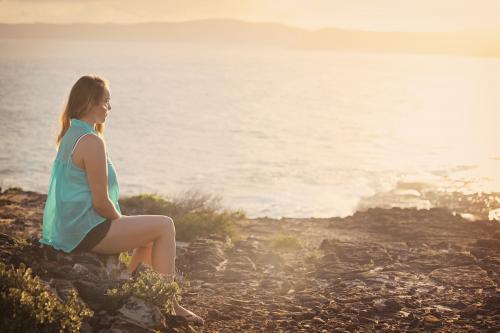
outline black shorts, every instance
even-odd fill
[[[78,245],[72,252],[82,252],[89,251],[95,247],[106,235],[111,225],[111,220],[107,220],[99,224],[89,231],[82,241]]]

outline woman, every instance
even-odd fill
[[[115,170],[107,154],[105,142],[103,138],[104,124],[111,108],[110,101],[110,94],[107,81],[97,76],[88,75],[80,78],[73,86],[61,117],[62,128],[57,140],[58,150],[52,169],[48,194],[44,210],[41,242],[68,253],[86,251],[107,254],[118,253],[134,249],[129,271],[133,272],[142,261],[166,277],[168,281],[173,281],[175,274],[175,257],[176,251],[174,222],[169,216],[150,215],[122,216],[118,202],[119,188]],[[204,319],[179,305],[174,297],[174,309],[176,314],[185,317],[188,321],[204,325]]]

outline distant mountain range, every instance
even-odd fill
[[[192,42],[205,43],[234,43],[275,45],[289,48],[315,50],[333,50],[363,52],[391,52],[437,54],[447,54],[500,57],[500,31],[467,31],[445,32],[382,32],[351,30],[328,28],[316,30],[308,30],[275,23],[257,23],[226,19],[207,19],[183,22],[160,22],[129,24],[86,24],[82,23],[68,24],[46,24],[42,23],[24,24],[0,24],[0,38],[62,39],[81,40],[131,40]]]

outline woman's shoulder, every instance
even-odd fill
[[[95,133],[89,132],[87,132],[82,135],[79,140],[81,142],[85,142],[85,144],[90,145],[98,145],[96,146],[104,145],[104,141],[102,137]]]
[[[78,141],[78,149],[80,153],[84,156],[86,155],[90,157],[102,154],[106,154],[106,150],[105,143],[103,138],[94,133],[87,133],[81,137]]]

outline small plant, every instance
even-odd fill
[[[3,192],[5,193],[10,193],[23,192],[23,189],[20,187],[10,187]]]
[[[290,235],[281,235],[271,238],[268,242],[268,244],[272,247],[276,249],[298,250],[302,248],[303,248],[303,242],[298,239],[294,236]]]
[[[130,263],[131,263],[132,255],[131,255],[127,252],[121,252],[119,255],[118,260],[122,263],[127,267],[129,267]]]
[[[173,314],[173,305],[172,300],[175,295],[179,293],[180,289],[176,282],[168,282],[163,275],[149,268],[145,270],[139,272],[138,276],[127,281],[117,288],[112,288],[107,290],[107,295],[125,299],[131,296],[135,296],[143,299],[160,308],[165,314]]]
[[[61,301],[50,289],[47,285],[36,276],[32,276],[32,271],[23,264],[17,269],[7,267],[4,263],[0,263],[0,326],[4,332],[79,332],[83,318],[93,316],[93,312],[80,300],[75,290],[71,291],[67,300]]]

